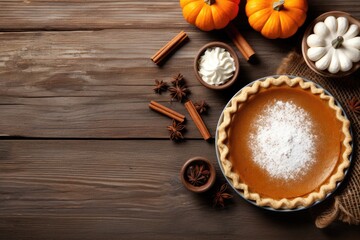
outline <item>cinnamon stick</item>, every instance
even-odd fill
[[[239,50],[246,60],[249,61],[250,57],[254,55],[256,53],[255,52],[246,40],[242,35],[232,23],[230,23],[225,30],[226,30],[227,35],[230,37],[234,44]]]
[[[181,123],[185,121],[185,116],[163,105],[154,101],[151,101],[149,105],[149,108],[160,113],[169,117],[170,118],[174,119],[179,122]]]
[[[178,34],[166,44],[151,57],[151,59],[155,64],[159,64],[160,63],[172,52],[186,40],[187,40],[188,36],[187,35],[184,31],[182,31]]]
[[[205,141],[211,138],[211,135],[208,130],[206,126],[201,117],[197,111],[192,101],[190,100],[184,104],[194,122],[201,134]]]

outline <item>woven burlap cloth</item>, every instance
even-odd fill
[[[352,163],[347,176],[339,189],[335,193],[332,200],[330,200],[316,216],[315,225],[320,228],[323,228],[329,225],[335,221],[342,221],[351,224],[360,224],[360,151],[358,146],[359,142],[358,136],[360,136],[360,114],[358,114],[352,110],[349,104],[349,100],[354,97],[360,101],[360,70],[348,77],[342,78],[326,78],[319,75],[312,71],[306,64],[301,54],[295,51],[289,53],[287,57],[282,62],[277,70],[277,74],[285,74],[303,77],[313,81],[317,83],[332,94],[340,103],[343,107],[351,123],[353,135],[353,146],[354,144]]]

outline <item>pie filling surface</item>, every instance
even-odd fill
[[[241,93],[232,99],[230,106],[224,110],[224,118],[219,127],[218,148],[225,175],[229,178],[234,186],[243,192],[244,197],[255,201],[258,205],[276,208],[293,208],[301,206],[307,206],[318,200],[322,199],[336,187],[336,182],[341,180],[344,176],[344,170],[349,164],[349,156],[351,152],[349,126],[348,120],[341,115],[341,111],[334,103],[334,99],[310,82],[305,82],[300,78],[291,79],[285,76],[274,79],[270,77],[264,81],[255,82],[251,87],[244,88]]]

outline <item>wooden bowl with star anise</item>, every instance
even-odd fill
[[[204,192],[210,189],[213,185],[215,181],[216,176],[216,172],[215,168],[211,162],[207,159],[203,157],[195,157],[186,161],[181,169],[180,173],[180,177],[183,184],[188,190],[199,193]]]

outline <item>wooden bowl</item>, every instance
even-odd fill
[[[309,48],[307,44],[307,37],[313,33],[313,29],[316,23],[323,21],[329,16],[333,16],[337,18],[342,16],[347,18],[349,22],[349,26],[351,24],[355,24],[359,26],[360,28],[360,22],[349,14],[345,12],[337,11],[331,11],[323,14],[317,17],[307,28],[302,39],[302,54],[304,59],[306,63],[309,67],[311,69],[318,74],[325,77],[343,77],[351,74],[358,70],[360,66],[360,62],[354,63],[353,62],[353,67],[349,70],[345,72],[339,71],[339,72],[335,74],[331,73],[327,70],[320,70],[316,68],[315,63],[308,58],[307,53],[307,52]]]
[[[198,52],[195,58],[194,65],[194,69],[195,75],[197,79],[201,84],[210,89],[217,90],[221,90],[225,89],[229,87],[235,82],[239,75],[239,68],[240,66],[238,57],[236,53],[233,49],[232,47],[225,43],[221,42],[211,42],[209,43],[204,45]],[[224,49],[229,52],[235,63],[235,71],[231,79],[230,79],[226,82],[224,84],[218,85],[212,85],[205,82],[202,78],[198,72],[198,65],[200,57],[201,57],[208,48],[213,48],[215,47],[219,47]]]
[[[208,190],[212,187],[215,182],[216,176],[216,171],[213,165],[208,159],[201,157],[198,156],[190,159],[186,161],[184,165],[182,167],[180,173],[180,177],[181,181],[185,187],[189,190],[193,192],[200,193],[204,192]],[[188,168],[194,164],[198,164],[196,163],[201,163],[205,165],[210,172],[210,176],[207,181],[203,185],[197,186],[192,185],[187,179],[187,172]]]

